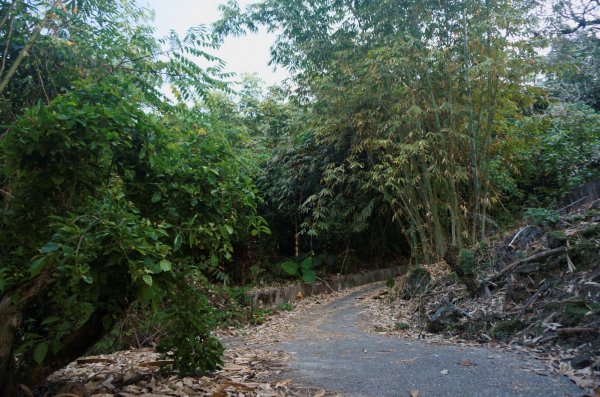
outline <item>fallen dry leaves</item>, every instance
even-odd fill
[[[123,351],[108,355],[80,359],[52,375],[50,382],[78,382],[83,384],[91,396],[98,397],[119,396],[123,397],[138,396],[225,396],[272,396],[295,395],[287,392],[291,382],[276,382],[268,380],[269,376],[285,367],[285,358],[283,353],[244,348],[228,349],[224,356],[225,365],[221,370],[211,376],[197,377],[179,377],[175,375],[163,375],[159,370],[171,363],[167,360],[159,360],[159,355],[151,349],[144,349]]]
[[[337,396],[337,393],[296,383],[286,377],[286,363],[290,357],[280,351],[271,351],[260,348],[278,342],[284,338],[288,339],[294,335],[294,318],[317,306],[325,304],[346,294],[354,292],[357,288],[318,297],[309,297],[296,304],[294,310],[269,317],[266,322],[258,326],[249,326],[239,329],[218,330],[217,334],[225,343],[228,348],[225,352],[223,369],[209,376],[197,377],[180,377],[160,369],[168,370],[172,361],[163,359],[152,349],[138,349],[117,352],[113,354],[88,357],[82,357],[51,376],[48,381],[55,387],[47,390],[45,395],[55,397],[60,385],[71,384],[83,385],[91,397],[185,397],[207,396],[214,397],[253,397],[298,396],[316,397]]]

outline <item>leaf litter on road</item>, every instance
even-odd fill
[[[200,396],[223,397],[265,397],[294,396],[321,397],[338,396],[338,393],[297,383],[285,376],[290,355],[280,351],[272,351],[257,347],[274,344],[293,335],[295,329],[292,320],[314,307],[337,299],[359,288],[355,288],[322,296],[307,297],[295,305],[294,310],[269,317],[263,324],[256,326],[247,326],[240,329],[222,329],[215,332],[225,343],[227,347],[224,356],[224,364],[221,370],[205,376],[181,377],[169,372],[171,360],[163,360],[157,352],[149,348],[121,351],[111,354],[83,357],[70,364],[49,377],[49,385],[44,396],[56,396],[55,391],[66,385],[78,385],[83,387],[91,397],[135,397],[140,396],[151,397]]]

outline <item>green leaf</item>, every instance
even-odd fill
[[[93,283],[93,277],[88,274],[86,274],[82,276],[82,278],[86,283],[91,284]]]
[[[210,258],[210,266],[213,267],[217,267],[219,262],[218,257],[214,254],[212,254]]]
[[[42,272],[45,267],[46,263],[46,258],[48,257],[42,256],[33,262],[30,266],[29,271],[32,277],[34,277],[38,275]]]
[[[152,197],[151,200],[152,203],[156,203],[160,201],[162,197],[160,192],[155,192]]]
[[[263,234],[264,233],[268,235],[271,235],[272,234],[270,228],[267,226],[262,225],[260,228],[260,230]]]
[[[281,262],[281,266],[284,271],[288,274],[292,276],[296,275],[298,271],[298,264],[292,261],[286,261],[282,263]]]
[[[33,352],[33,357],[34,361],[38,364],[42,364],[47,354],[49,345],[48,344],[46,341],[39,343],[35,348]]]
[[[302,270],[309,270],[311,269],[313,264],[313,260],[312,257],[307,257],[302,261],[300,266]]]
[[[165,259],[164,259],[160,261],[159,265],[160,267],[163,272],[167,272],[171,270],[172,269],[172,265],[171,262]]]
[[[302,281],[305,283],[310,284],[316,281],[316,273],[312,270],[305,270],[303,273],[302,277]]]
[[[181,234],[177,234],[174,241],[174,251],[178,251],[180,248],[182,244],[182,236]]]
[[[43,325],[49,325],[54,323],[60,320],[61,319],[59,316],[53,315],[55,316],[50,316],[45,319],[40,323]]]
[[[152,286],[153,284],[153,279],[151,275],[144,275],[142,278],[145,283],[149,286]]]
[[[41,253],[48,253],[56,251],[60,248],[58,244],[51,242],[49,242],[43,246],[40,250]]]
[[[233,227],[232,227],[229,225],[225,225],[225,227],[227,231],[230,235],[232,235],[234,231]]]

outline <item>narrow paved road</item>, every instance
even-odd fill
[[[291,362],[292,376],[299,381],[327,389],[338,391],[347,396],[397,397],[410,395],[410,390],[419,390],[419,397],[466,396],[581,396],[584,392],[563,376],[543,376],[523,370],[527,368],[543,368],[543,363],[509,352],[484,348],[439,345],[366,333],[359,329],[357,316],[363,307],[357,298],[380,288],[379,284],[367,286],[352,294],[310,312],[298,319],[296,339],[278,344],[274,348],[293,354],[294,358]],[[474,366],[460,366],[459,361],[471,361]]]

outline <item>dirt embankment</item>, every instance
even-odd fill
[[[566,375],[593,395],[600,385],[600,199],[571,214],[560,216],[544,226],[524,226],[475,249],[459,252],[455,260],[460,276],[444,261],[415,269],[397,280],[396,286],[373,303],[367,315],[373,319],[373,330],[380,332],[402,334],[415,337],[443,341],[509,345],[517,348],[526,349],[547,360],[549,368]]]

